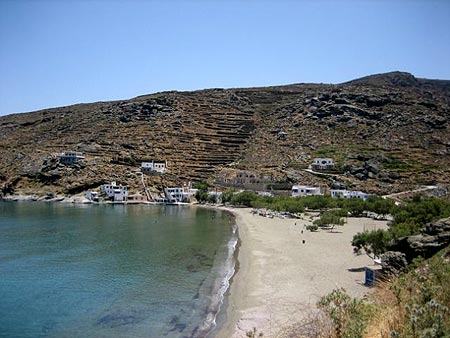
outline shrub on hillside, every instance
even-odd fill
[[[330,318],[333,324],[336,338],[363,338],[366,330],[369,319],[373,311],[372,306],[362,300],[350,297],[345,291],[344,289],[337,289],[322,298],[318,303],[318,307],[324,311]]]

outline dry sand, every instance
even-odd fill
[[[267,337],[276,337],[281,330],[297,322],[314,311],[315,305],[319,298],[337,288],[343,288],[356,297],[361,297],[370,292],[370,289],[364,286],[364,266],[373,264],[372,260],[365,255],[353,255],[351,241],[354,234],[360,231],[386,227],[386,222],[363,218],[348,218],[348,223],[335,229],[333,233],[326,231],[312,232],[305,230],[305,225],[312,224],[309,216],[299,219],[268,218],[252,214],[250,209],[228,209],[236,215],[240,242],[238,257],[238,270],[231,284],[228,300],[227,317],[226,322],[218,334],[218,338],[237,338],[245,337],[247,331],[255,327]]]

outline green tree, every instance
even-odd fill
[[[232,200],[234,194],[236,193],[235,190],[231,189],[232,190],[228,190],[222,193],[222,203],[230,203]]]
[[[314,221],[313,224],[318,226],[321,227],[331,227],[331,231],[333,230],[336,225],[342,225],[345,223],[344,219],[340,216],[335,214],[332,212],[324,212],[320,217],[320,218]]]
[[[196,182],[192,184],[192,187],[195,189],[206,191],[208,190],[209,186],[210,185],[206,182],[200,181],[202,182]]]
[[[232,199],[232,203],[236,205],[246,206],[248,207],[252,206],[252,202],[256,200],[258,197],[254,192],[250,191],[244,191],[244,192],[237,194],[233,195]]]
[[[350,212],[352,216],[356,217],[361,216],[366,209],[366,202],[361,199],[353,198],[349,199],[347,199],[344,204],[346,209]]]
[[[395,204],[393,200],[380,198],[381,197],[370,197],[367,203],[367,206],[368,210],[380,215],[384,218],[386,215],[391,214],[395,207]]]
[[[304,206],[305,207],[309,209],[316,210],[331,208],[335,207],[337,205],[337,201],[330,196],[322,196],[319,195],[315,196],[307,196],[299,198],[298,198]]]
[[[215,194],[208,194],[207,200],[209,203],[213,203],[213,204],[217,203],[217,195]]]
[[[386,251],[387,246],[392,237],[391,237],[390,233],[381,229],[370,231],[371,232],[366,231],[361,233],[356,234],[353,238],[352,245],[356,254],[359,254],[363,251],[370,257],[373,259],[379,256]]]
[[[208,195],[207,191],[202,190],[198,190],[195,195],[195,199],[196,198],[198,202],[204,202],[208,200]]]
[[[413,199],[398,207],[392,209],[392,213],[394,218],[390,225],[389,231],[393,236],[395,238],[417,234],[422,227],[427,223],[440,218],[445,218],[450,216],[450,201],[437,198],[423,198],[415,196]]]

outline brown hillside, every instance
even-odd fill
[[[84,104],[0,117],[0,184],[5,192],[37,193],[54,192],[71,194],[115,180],[140,190],[139,165],[142,160],[163,159],[168,160],[169,172],[163,176],[148,177],[148,183],[156,188],[191,181],[213,180],[223,168],[272,174],[273,180],[283,182],[332,184],[350,186],[369,191],[387,192],[401,190],[423,184],[448,183],[450,178],[450,81],[418,79],[408,73],[394,72],[366,77],[339,85],[303,84],[273,87],[236,89],[214,89],[190,92],[170,92],[141,96],[130,100]],[[338,164],[341,176],[335,179],[319,178],[303,171],[313,157],[333,157]],[[52,158],[52,154],[69,151],[82,151],[86,157],[86,166],[65,168]]]

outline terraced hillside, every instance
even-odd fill
[[[137,173],[141,161],[155,159],[167,160],[169,169],[167,175],[146,177],[147,183],[156,189],[189,181],[213,180],[223,168],[271,174],[274,181],[357,187],[369,191],[392,192],[423,184],[448,183],[450,179],[450,81],[418,79],[407,73],[394,72],[367,77],[339,85],[303,84],[273,87],[237,89],[214,89],[191,92],[170,92],[141,96],[130,100],[84,104],[0,117],[0,182],[4,193],[57,193],[74,194],[113,180],[129,185],[137,191],[143,190]],[[333,157],[338,164],[339,176],[331,179],[314,176],[302,170],[316,156]],[[56,154],[68,150],[83,152],[87,160],[84,166],[66,167],[58,163]]]

